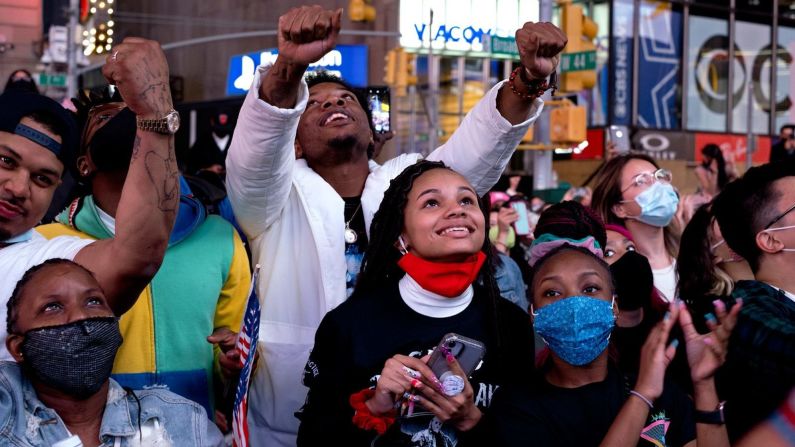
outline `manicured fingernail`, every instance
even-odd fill
[[[411,386],[418,389],[422,388],[423,384],[420,380],[416,379],[412,379],[411,382]]]
[[[714,314],[710,313],[706,313],[705,316],[706,320],[712,322],[716,322],[716,318]]]
[[[679,340],[677,339],[672,340],[672,341],[670,345],[671,346],[675,349],[677,348],[679,344]]]
[[[712,345],[713,343],[713,342],[712,338],[708,337],[704,339],[704,343],[707,345]]]
[[[449,352],[446,356],[446,359],[448,363],[451,363],[455,361],[455,356],[454,356],[450,353]]]
[[[712,303],[715,308],[724,308],[725,305],[724,304],[721,300],[714,300]]]
[[[664,315],[664,321],[668,321],[670,318],[670,313],[671,312],[667,311],[666,312]]]

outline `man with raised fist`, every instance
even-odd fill
[[[262,300],[259,352],[263,355],[254,377],[249,403],[249,426],[252,439],[263,445],[295,445],[298,421],[294,416],[304,401],[307,388],[301,383],[301,374],[314,342],[314,334],[324,314],[345,300],[352,290],[367,243],[368,229],[390,180],[419,159],[420,154],[404,154],[379,166],[370,159],[374,140],[364,103],[353,89],[340,79],[324,73],[304,81],[306,69],[334,48],[340,30],[342,10],[330,11],[317,6],[294,8],[279,18],[278,37],[279,55],[272,65],[259,67],[240,114],[227,161],[229,195],[237,218],[250,241],[255,261],[263,266],[257,289]],[[469,180],[482,196],[498,179],[518,143],[540,113],[544,102],[539,97],[551,86],[547,78],[554,72],[567,37],[550,23],[527,23],[515,34],[522,62],[509,79],[498,84],[475,106],[449,140],[427,157],[444,162]],[[316,374],[308,363],[303,379],[307,384]]]
[[[39,94],[11,92],[0,95],[0,273],[0,321],[6,320],[6,304],[19,280],[28,269],[51,258],[65,258],[76,262],[91,271],[105,292],[110,307],[117,317],[128,310],[157,271],[162,261],[176,213],[179,199],[178,172],[174,152],[173,135],[179,126],[179,117],[172,107],[166,58],[157,42],[136,38],[126,38],[108,57],[102,71],[110,83],[115,84],[137,119],[137,131],[129,169],[118,206],[115,237],[98,241],[63,236],[47,240],[33,229],[45,214],[65,167],[72,163],[78,140],[78,131],[72,117],[56,102]],[[0,360],[13,360],[5,346],[7,334],[4,324],[0,330]],[[66,317],[58,300],[54,299],[40,311]]]

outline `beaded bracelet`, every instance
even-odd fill
[[[372,414],[365,402],[370,399],[375,394],[375,390],[367,388],[351,395],[349,399],[349,403],[355,411],[352,420],[354,425],[364,430],[375,430],[379,435],[383,435],[394,422],[396,418],[393,410],[390,414],[381,416]]]
[[[525,100],[531,101],[543,95],[550,88],[556,89],[556,74],[554,71],[550,77],[550,82],[541,79],[533,80],[527,80],[525,69],[523,66],[519,66],[511,72],[508,83],[513,93],[521,98]],[[516,88],[515,83],[517,76],[518,76],[527,89],[527,93],[522,93]]]
[[[643,401],[649,406],[650,410],[654,409],[653,403],[647,398],[640,393],[634,390],[630,390],[629,393],[637,397]]]

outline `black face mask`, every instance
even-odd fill
[[[41,382],[78,399],[85,399],[95,394],[110,377],[116,353],[122,342],[117,317],[96,317],[72,322],[68,324],[38,328],[28,331],[22,344],[23,366],[27,372]]]
[[[653,288],[653,276],[651,268],[647,258],[637,252],[631,251],[625,253],[620,259],[610,266],[610,269],[616,286],[617,302],[620,310],[625,310],[629,311],[636,310],[649,303]]]
[[[126,107],[95,133],[88,148],[92,161],[100,172],[122,171],[126,172],[130,164],[137,128],[135,114]]]

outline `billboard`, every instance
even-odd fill
[[[308,72],[319,70],[326,70],[341,77],[350,84],[357,87],[365,87],[368,82],[368,49],[366,45],[337,45],[335,48],[318,61],[309,66]],[[273,48],[260,51],[232,56],[229,63],[226,90],[228,96],[245,94],[253,81],[256,67],[260,65],[275,62],[279,50]]]

